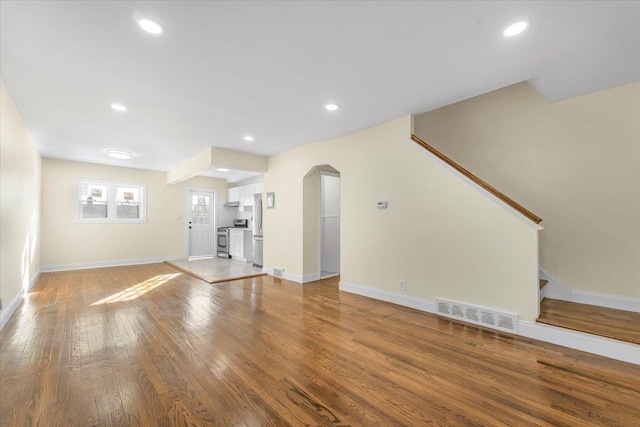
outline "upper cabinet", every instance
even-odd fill
[[[263,182],[259,182],[257,183],[249,184],[231,188],[228,189],[228,201],[238,201],[240,205],[239,208],[241,210],[245,210],[244,207],[251,208],[253,205],[253,198],[254,194],[261,193],[263,192]]]
[[[240,187],[235,187],[233,188],[229,188],[228,191],[228,201],[231,202],[240,201],[239,188]]]

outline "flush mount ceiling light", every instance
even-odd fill
[[[227,168],[221,167],[217,167],[216,170],[220,172],[229,172],[229,169]]]
[[[127,111],[127,109],[124,105],[118,104],[111,104],[110,107],[115,110],[120,111]]]
[[[147,19],[142,19],[137,22],[142,29],[151,34],[158,35],[162,34],[164,32],[164,28],[161,25],[154,21]]]
[[[131,159],[133,156],[133,154],[129,152],[120,150],[106,150],[107,154],[111,157],[118,159]]]
[[[521,33],[522,32],[528,27],[528,23],[523,21],[512,24],[503,31],[504,36],[509,37],[514,36]]]
[[[254,141],[254,137],[250,136],[245,136],[242,138],[246,141]]]
[[[325,109],[329,111],[335,111],[339,109],[339,106],[336,104],[327,104],[326,106],[325,104]]]

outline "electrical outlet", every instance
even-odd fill
[[[402,291],[406,291],[406,282],[405,280],[401,280],[400,283],[400,290]]]

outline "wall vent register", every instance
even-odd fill
[[[455,319],[511,333],[518,333],[518,315],[514,313],[500,311],[483,307],[475,306],[436,298],[436,314]]]

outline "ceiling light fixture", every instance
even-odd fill
[[[130,152],[119,150],[106,150],[106,153],[111,157],[118,159],[131,159],[134,155]]]
[[[336,104],[327,104],[326,106],[325,104],[325,109],[329,111],[335,111],[339,109],[339,106]]]
[[[120,111],[127,111],[127,107],[123,105],[119,104],[111,104],[110,107],[115,110]]]
[[[151,34],[158,35],[164,33],[164,29],[161,25],[154,21],[146,19],[142,19],[137,22],[142,29]]]
[[[227,168],[219,167],[215,169],[218,171],[221,172],[229,172],[229,169]]]
[[[506,28],[503,33],[505,37],[510,37],[519,34],[525,30],[528,26],[527,22],[522,21],[513,24]]]
[[[254,137],[250,136],[244,136],[243,140],[244,139],[246,141],[254,141]]]

